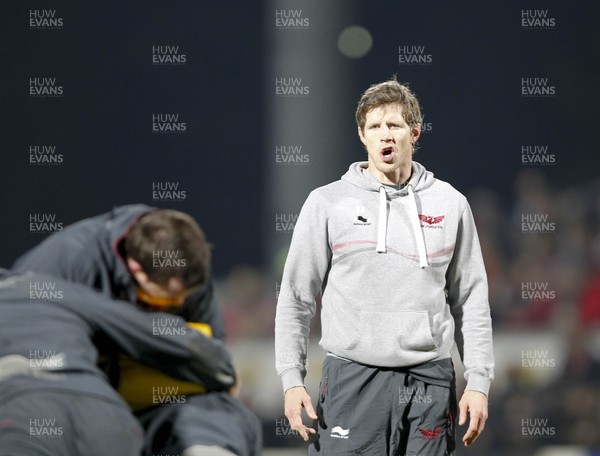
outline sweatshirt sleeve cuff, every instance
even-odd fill
[[[285,371],[280,374],[280,376],[282,383],[284,392],[293,387],[304,386],[303,376],[301,370],[292,368]]]
[[[477,391],[482,393],[488,396],[491,383],[491,381],[489,378],[479,375],[473,374],[468,377],[466,388],[465,386],[465,391]]]

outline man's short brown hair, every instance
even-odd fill
[[[387,81],[373,85],[366,90],[362,95],[359,101],[356,112],[356,119],[357,125],[364,134],[367,113],[373,109],[390,104],[398,104],[401,108],[403,117],[411,129],[411,130],[421,124],[423,119],[419,102],[415,95],[406,84],[400,84],[395,77]]]
[[[125,255],[138,262],[150,280],[160,285],[166,285],[170,278],[175,277],[181,279],[186,289],[205,284],[210,274],[211,249],[202,230],[192,217],[179,211],[167,209],[157,209],[145,215],[132,226],[125,239]]]

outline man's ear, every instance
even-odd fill
[[[134,272],[142,271],[142,268],[139,262],[130,257],[127,257],[126,261],[128,268],[131,273],[136,273]]]
[[[421,134],[421,126],[422,125],[418,124],[412,129],[412,143],[414,144],[419,138]]]
[[[185,287],[181,278],[177,277],[170,277],[167,282],[167,288],[170,292],[179,293],[185,291]]]
[[[364,137],[362,129],[359,126],[358,129],[357,129],[359,137],[362,143],[366,146],[366,142]]]
[[[140,263],[128,256],[126,262],[130,272],[134,277],[139,284],[141,285],[147,282],[148,278],[146,274],[141,267]]]

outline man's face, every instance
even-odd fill
[[[359,128],[358,132],[361,140],[365,146],[368,154],[369,170],[381,182],[385,183],[396,184],[401,170],[409,175],[412,164],[413,145],[420,135],[420,126],[411,129],[404,119],[400,104],[387,104],[373,109],[367,113],[364,131]]]
[[[196,291],[199,287],[186,288],[182,280],[177,277],[170,277],[166,284],[159,284],[150,280],[149,276],[145,273],[139,263],[131,258],[127,258],[126,262],[130,271],[138,285],[137,294],[138,301],[142,302],[155,310],[163,310],[176,307],[181,307],[184,303],[187,297]]]

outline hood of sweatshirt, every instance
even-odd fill
[[[379,224],[376,249],[377,253],[386,253],[387,249],[386,241],[387,235],[388,201],[396,198],[407,197],[409,202],[411,224],[419,255],[419,262],[421,269],[428,266],[427,256],[423,234],[419,218],[416,199],[419,193],[429,187],[436,181],[432,172],[428,171],[419,163],[413,161],[411,177],[407,183],[399,189],[381,183],[367,170],[368,162],[356,162],[350,165],[349,169],[341,179],[368,191],[377,192],[379,196],[378,218]]]

